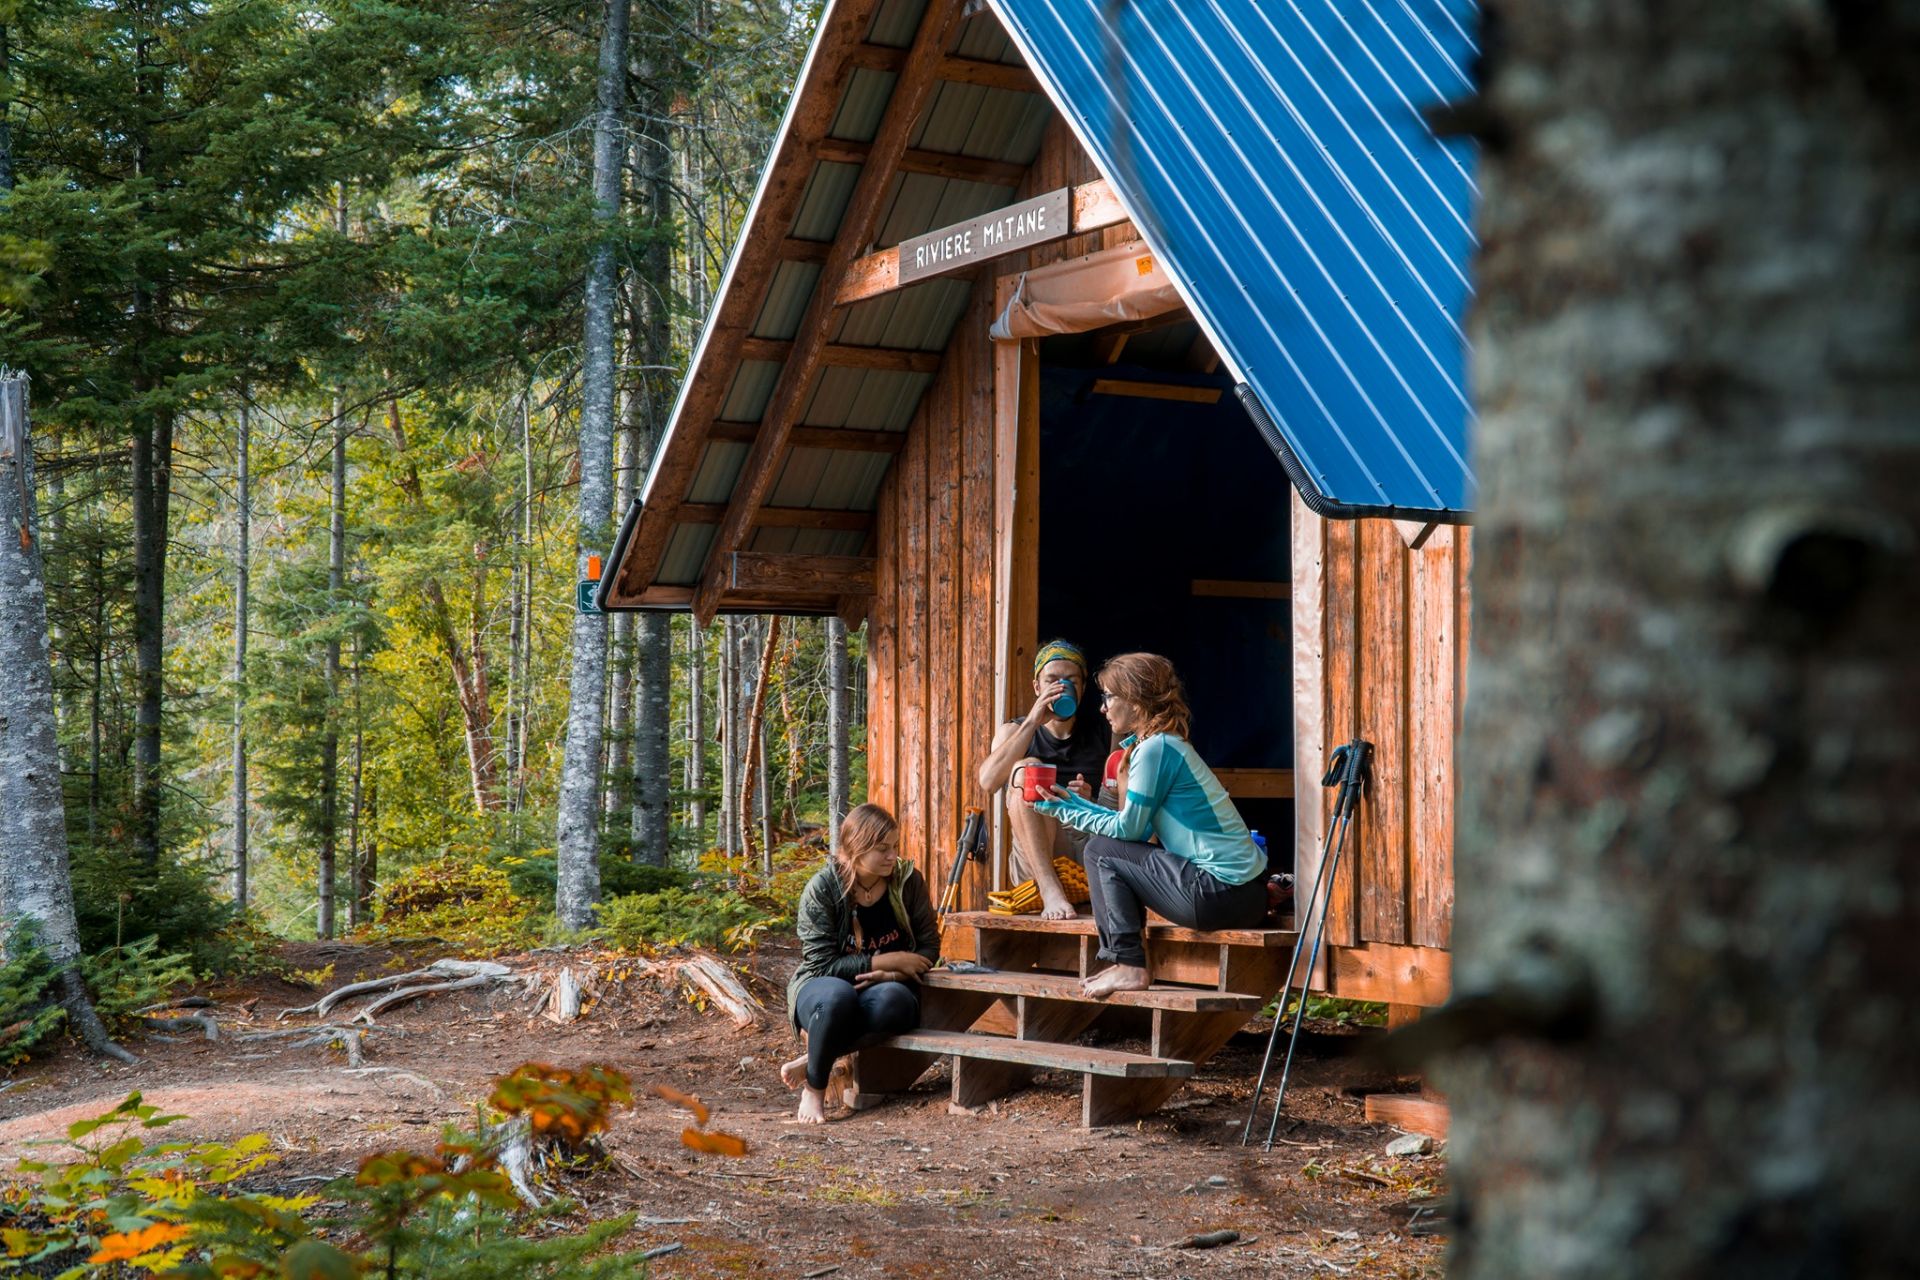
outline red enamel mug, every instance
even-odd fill
[[[1025,802],[1030,804],[1053,798],[1052,792],[1057,784],[1058,772],[1056,766],[1041,764],[1023,764],[1015,767],[1012,781],[1021,787],[1022,797]]]

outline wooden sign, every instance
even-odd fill
[[[962,222],[902,241],[898,247],[898,280],[902,284],[959,270],[979,262],[1067,236],[1070,232],[1070,190],[1065,188]]]

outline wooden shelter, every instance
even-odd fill
[[[1197,744],[1284,866],[1312,880],[1326,819],[1319,776],[1331,747],[1359,735],[1376,744],[1375,772],[1335,888],[1321,987],[1335,994],[1423,1006],[1447,995],[1457,726],[1465,691],[1470,540],[1460,509],[1471,478],[1436,480],[1414,437],[1443,417],[1411,369],[1449,369],[1436,340],[1397,319],[1424,305],[1394,296],[1391,271],[1421,283],[1418,239],[1384,217],[1333,230],[1316,262],[1353,259],[1386,296],[1365,313],[1326,269],[1324,338],[1351,315],[1356,355],[1321,361],[1341,385],[1316,390],[1317,365],[1293,359],[1265,301],[1209,278],[1262,251],[1244,210],[1268,207],[1297,227],[1313,208],[1257,184],[1303,161],[1249,163],[1252,190],[1218,189],[1220,214],[1174,215],[1203,204],[1178,165],[1254,146],[1221,112],[1275,121],[1256,95],[1274,92],[1309,126],[1308,86],[1328,100],[1358,78],[1330,34],[1308,30],[1329,58],[1296,57],[1308,80],[1289,91],[1258,41],[1293,37],[1256,6],[1139,4],[1103,36],[1101,0],[1066,5],[1120,51],[1111,77],[1050,34],[1025,0],[836,0],[828,6],[663,443],[621,529],[598,597],[603,608],[837,615],[868,627],[868,795],[900,816],[907,850],[942,876],[967,805],[995,805],[972,780],[998,722],[1027,710],[1035,644],[1065,632],[1099,656],[1144,647],[1174,656],[1194,696]],[[1288,401],[1302,395],[1339,420],[1337,392],[1364,401],[1365,428],[1336,434],[1355,479],[1327,458]],[[1184,82],[1195,123],[1118,147],[1098,122],[1125,119],[1115,100],[1176,114]],[[976,911],[1005,866],[1000,846],[988,875],[968,874],[965,903]],[[1230,215],[1244,244],[1223,243],[1206,222]],[[1457,63],[1461,46],[1445,29],[1422,33]],[[1180,1007],[1165,1016],[1227,1019],[1234,1009]],[[1390,33],[1409,59],[1426,49],[1412,33]],[[1209,83],[1189,73],[1199,53],[1216,60]],[[1368,225],[1393,249],[1367,256]],[[1355,156],[1377,150],[1351,126]],[[1356,374],[1369,350],[1390,363]],[[1225,943],[1215,985],[1230,988]]]

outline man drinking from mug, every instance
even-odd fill
[[[1081,862],[1087,836],[1037,811],[1024,800],[1017,770],[1024,765],[1053,765],[1058,784],[1089,800],[1098,792],[1111,744],[1111,731],[1088,688],[1088,667],[1081,649],[1061,639],[1042,645],[1035,659],[1033,681],[1035,700],[1026,718],[1007,722],[997,731],[989,755],[978,768],[978,780],[985,791],[1005,789],[1017,876],[1034,878],[1042,898],[1042,919],[1066,919],[1076,914],[1053,867],[1053,857],[1061,854]]]

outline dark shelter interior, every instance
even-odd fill
[[[1187,688],[1194,719],[1192,742],[1216,770],[1272,770],[1293,768],[1289,486],[1279,463],[1240,407],[1224,374],[1194,367],[1199,327],[1187,320],[1133,335],[1120,344],[1105,332],[1050,337],[1041,344],[1041,456],[1038,618],[1041,639],[1062,635],[1084,646],[1095,667],[1107,656],[1130,650],[1158,652],[1172,659]],[[1246,822],[1268,838],[1276,870],[1291,867],[1292,800],[1234,794]]]

